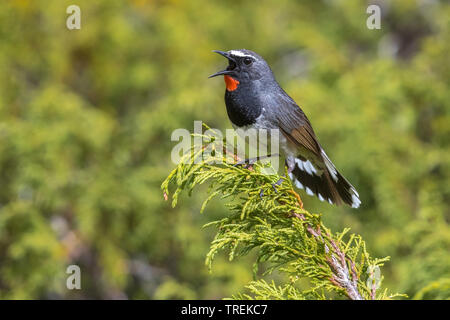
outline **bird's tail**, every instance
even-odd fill
[[[358,208],[361,203],[358,193],[354,187],[349,183],[347,179],[340,174],[322,149],[322,157],[325,165],[323,170],[319,170],[309,161],[301,157],[296,158],[294,169],[290,172],[290,177],[297,187],[305,190],[308,195],[316,196],[322,201],[327,201],[331,204],[340,205],[344,203],[354,208]]]

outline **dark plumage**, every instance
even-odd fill
[[[211,77],[224,75],[226,84],[225,101],[228,115],[234,127],[246,129],[251,128],[271,130],[276,129],[280,130],[280,146],[285,157],[289,175],[298,188],[304,189],[308,195],[316,195],[319,199],[336,205],[347,204],[355,208],[359,207],[361,202],[356,190],[337,170],[319,143],[308,119],[302,110],[288,94],[279,86],[269,66],[261,56],[249,50],[241,49],[242,50],[214,51],[229,59],[228,69],[215,73]]]

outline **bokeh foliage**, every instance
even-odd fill
[[[342,173],[357,187],[363,202],[361,209],[335,208],[304,195],[305,206],[314,212],[322,212],[325,225],[338,231],[350,226],[353,232],[363,235],[373,256],[392,256],[383,269],[385,286],[415,298],[449,298],[450,258],[450,146],[450,6],[443,1],[377,1],[382,7],[382,30],[367,30],[367,1],[211,1],[77,0],[82,12],[82,30],[69,31],[65,25],[66,7],[74,1],[13,0],[0,3],[0,298],[221,298],[236,293],[252,280],[252,259],[228,261],[226,256],[217,257],[212,274],[203,264],[214,230],[199,230],[204,223],[227,215],[223,202],[211,201],[203,215],[198,214],[204,195],[201,188],[174,210],[163,198],[159,186],[175,164],[170,162],[171,132],[178,127],[191,130],[197,118],[216,128],[230,128],[223,102],[223,82],[205,78],[225,65],[224,59],[210,52],[215,49],[249,48],[261,54],[270,63],[280,83],[307,113],[325,149]],[[66,267],[77,263],[82,269],[82,291],[70,291],[65,288]]]

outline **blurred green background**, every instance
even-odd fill
[[[252,257],[230,262],[224,254],[217,259],[210,274],[203,262],[215,230],[200,228],[204,223],[228,214],[222,201],[213,201],[202,216],[198,213],[207,188],[200,189],[191,198],[184,196],[175,210],[163,198],[159,185],[174,166],[170,159],[172,130],[179,128],[193,129],[193,120],[201,120],[218,129],[231,128],[223,103],[224,81],[206,77],[224,67],[227,61],[210,51],[248,48],[261,54],[270,64],[279,82],[307,113],[324,148],[341,172],[358,188],[363,204],[359,210],[331,206],[301,193],[309,212],[322,212],[325,224],[336,232],[348,227],[365,238],[372,256],[391,256],[391,260],[382,270],[385,285],[392,291],[407,293],[410,298],[450,298],[450,60],[450,5],[442,1],[335,1],[157,1],[13,0],[0,3],[0,298],[54,298],[207,299],[228,297],[242,290],[252,278]],[[82,291],[66,289],[66,267],[74,263],[81,267]],[[366,29],[367,5],[376,3],[382,8],[381,30]],[[81,30],[66,29],[66,7],[74,3],[81,7]]]

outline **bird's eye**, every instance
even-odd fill
[[[250,58],[245,58],[243,61],[245,65],[249,65],[254,61]]]

